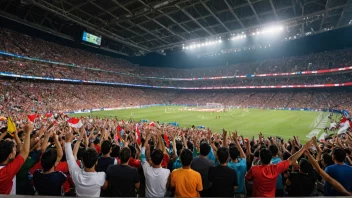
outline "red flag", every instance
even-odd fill
[[[121,134],[120,133],[122,129],[120,125],[118,125],[116,129],[117,133],[116,137],[115,138],[115,139],[117,143],[120,138],[122,140]]]
[[[34,122],[34,121],[37,116],[36,114],[31,114],[33,115],[27,115],[28,119],[32,122]]]
[[[155,127],[155,123],[153,121],[151,122],[150,122],[149,126]]]
[[[170,142],[168,137],[165,133],[164,135],[164,139],[167,147],[169,148],[170,146]]]
[[[53,116],[53,114],[51,113],[47,113],[44,115],[48,118]]]
[[[71,118],[67,121],[71,127],[76,128],[81,128],[83,125],[80,119],[72,117],[73,118]]]

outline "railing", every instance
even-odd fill
[[[60,62],[29,57],[6,52],[0,50],[0,55],[3,55],[17,58],[27,60],[47,63],[64,66],[75,68],[79,68],[89,70],[110,73],[132,77],[135,77],[143,79],[163,80],[172,81],[192,81],[213,80],[230,79],[243,78],[266,77],[289,76],[307,75],[316,74],[320,74],[333,73],[345,71],[352,71],[352,66],[341,67],[341,68],[326,69],[310,71],[305,71],[291,72],[281,73],[259,74],[234,75],[229,76],[207,77],[184,78],[174,78],[162,77],[142,76],[131,73],[118,72],[100,69],[98,68],[93,68],[81,66],[73,64],[64,63]]]

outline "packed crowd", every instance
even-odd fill
[[[222,134],[214,133],[209,129],[180,128],[155,122],[149,123],[139,123],[109,118],[82,117],[73,119],[61,113],[46,120],[35,118],[27,122],[26,119],[17,120],[16,111],[7,111],[7,116],[11,115],[17,125],[1,129],[0,140],[0,194],[62,196],[101,197],[162,197],[166,196],[185,197],[233,197],[316,196],[320,195],[331,196],[352,195],[352,169],[351,165],[352,133],[348,132],[342,136],[333,136],[323,141],[319,141],[314,137],[305,143],[300,142],[299,138],[295,136],[291,139],[285,140],[279,137],[264,137],[260,132],[258,138],[241,136],[237,131],[230,133],[224,129]],[[73,124],[72,120],[80,120]]]
[[[179,91],[159,89],[144,89],[104,86],[55,83],[49,83],[45,82],[4,80],[0,84],[0,111],[6,108],[16,109],[20,112],[27,113],[36,111],[41,112],[55,111],[58,112],[68,112],[78,110],[84,110],[104,108],[112,108],[138,106],[155,104],[194,105],[202,106],[208,103],[220,103],[226,106],[238,107],[277,108],[300,108],[323,109],[336,109],[352,111],[352,94],[348,90],[344,91],[299,91],[275,91],[257,92],[235,91],[231,92],[227,91]]]
[[[159,77],[178,78],[201,77],[228,76],[235,75],[258,74],[269,73],[292,72],[333,68],[348,66],[352,65],[352,49],[346,49],[293,57],[285,57],[277,59],[272,59],[255,62],[238,64],[224,67],[199,68],[187,69],[159,68],[138,66],[122,59],[114,58],[60,45],[50,42],[24,35],[11,30],[0,28],[0,50],[20,55],[82,66],[88,68],[96,68],[107,71],[122,72],[137,76],[137,78],[105,72],[97,72],[93,70],[61,68],[55,65],[43,66],[37,63],[25,63],[6,60],[0,64],[2,66],[1,71],[11,72],[15,73],[19,72],[25,74],[36,74],[55,77],[64,77],[95,80],[106,80],[110,81],[138,83],[140,77]],[[54,67],[58,70],[52,71],[50,67]],[[332,65],[328,65],[331,61]]]
[[[10,60],[0,60],[0,71],[23,75],[47,77],[72,79],[100,81],[107,82],[118,82],[143,85],[180,87],[213,87],[236,86],[260,86],[264,85],[268,86],[275,85],[301,85],[322,84],[341,83],[352,82],[352,73],[351,73],[317,76],[270,77],[248,78],[225,80],[192,81],[163,81],[124,76],[111,73],[106,73],[82,69],[55,66],[46,64],[42,64],[31,62],[25,62]]]

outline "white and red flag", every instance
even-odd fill
[[[67,122],[68,122],[69,126],[73,127],[74,128],[81,128],[83,125],[80,119],[72,117],[73,118],[69,118]]]
[[[150,122],[149,126],[155,127],[155,123],[153,121],[151,122]]]

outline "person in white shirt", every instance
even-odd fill
[[[347,120],[342,124],[340,125],[343,126],[339,129],[337,134],[340,135],[347,132],[347,131],[350,127],[350,123],[349,120]]]
[[[101,189],[105,190],[108,186],[108,182],[105,180],[107,175],[103,172],[95,172],[95,167],[98,158],[98,154],[95,150],[90,148],[86,150],[83,154],[83,163],[84,169],[81,169],[77,164],[71,148],[71,143],[73,139],[73,135],[71,129],[66,133],[65,142],[65,152],[70,174],[75,185],[76,189],[76,196],[83,197],[100,197]],[[82,139],[84,130],[81,130],[80,138],[76,143],[74,148],[75,154],[77,153],[81,139]]]
[[[147,136],[145,141],[144,146],[141,150],[142,167],[144,172],[146,185],[145,194],[146,197],[164,197],[167,191],[168,179],[170,174],[170,170],[160,167],[164,157],[164,152],[160,149],[155,149],[150,156],[150,151],[149,142],[151,135],[149,131],[146,132]],[[164,147],[160,134],[158,136],[158,147]]]
[[[333,120],[330,124],[329,130],[335,130],[337,125],[338,124],[334,121]]]

